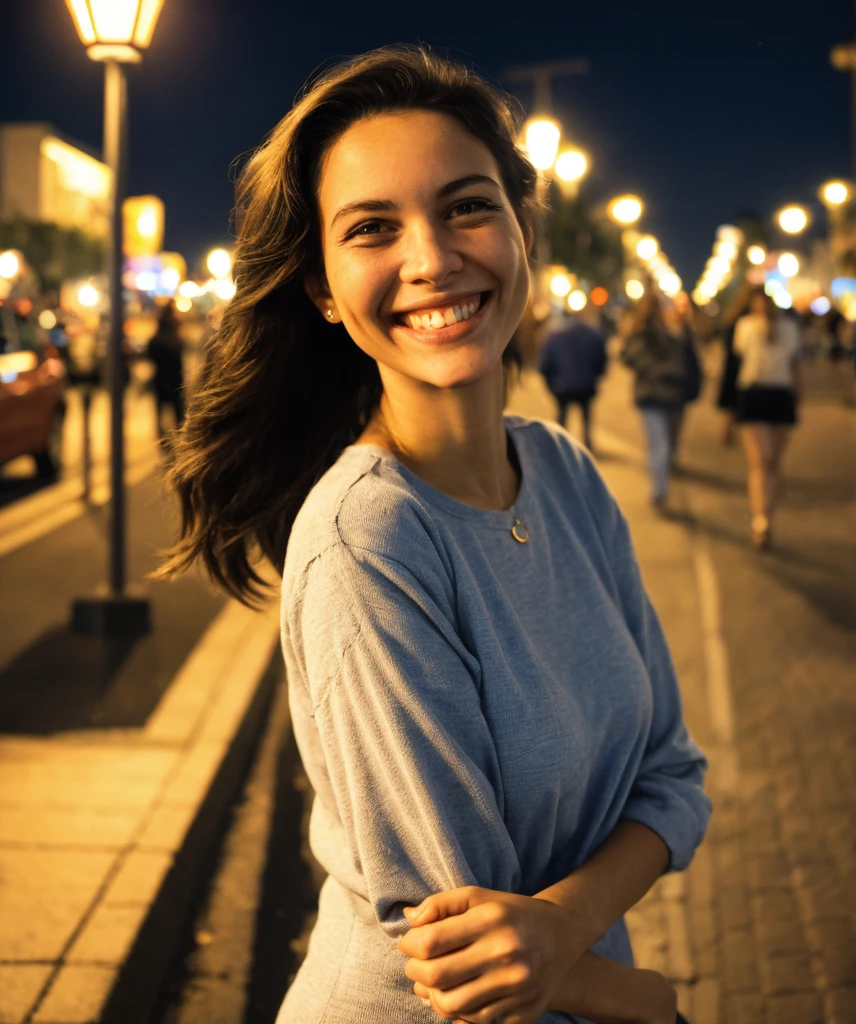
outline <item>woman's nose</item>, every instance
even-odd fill
[[[416,283],[423,281],[435,283],[443,280],[450,274],[463,269],[463,256],[457,251],[449,232],[444,231],[443,226],[424,224],[412,228],[407,234],[404,261],[401,272],[402,279],[408,283]]]

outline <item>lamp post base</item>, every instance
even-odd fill
[[[152,628],[150,603],[141,593],[132,590],[121,595],[111,595],[105,587],[100,589],[90,597],[75,599],[72,605],[71,628],[73,632],[90,635],[117,636],[142,635],[148,633]]]

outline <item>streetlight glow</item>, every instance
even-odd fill
[[[98,304],[100,297],[98,290],[92,284],[85,284],[78,289],[77,297],[79,304],[88,308],[93,308]]]
[[[39,326],[46,330],[51,330],[56,326],[57,322],[56,316],[52,310],[48,309],[43,309],[38,316],[38,322]]]
[[[217,297],[224,301],[230,301],[236,293],[236,285],[230,280],[222,279],[215,282],[212,290]]]
[[[714,252],[715,256],[721,257],[729,261],[733,261],[736,257],[738,253],[738,246],[734,243],[730,241],[719,241],[714,247]]]
[[[626,282],[625,289],[627,296],[632,300],[636,301],[642,298],[645,292],[645,288],[642,282],[636,279],[631,279]]]
[[[546,171],[554,166],[560,142],[560,128],[554,121],[544,118],[539,118],[528,123],[525,129],[525,150],[533,166],[540,171]]]
[[[676,272],[669,270],[660,277],[658,282],[659,286],[664,293],[670,296],[675,296],[681,291],[683,284],[681,279]]]
[[[569,277],[564,272],[558,272],[552,278],[550,284],[550,288],[553,295],[557,297],[564,297],[568,295],[572,288],[572,283]]]
[[[18,257],[12,250],[0,254],[0,277],[10,280],[18,275],[20,268],[20,261]]]
[[[208,254],[206,263],[207,268],[214,278],[218,280],[227,279],[231,271],[232,263],[230,255],[226,249],[218,248],[213,250]]]
[[[789,278],[796,276],[800,268],[799,260],[795,254],[788,252],[781,254],[778,260],[778,269],[784,277]]]
[[[573,311],[579,311],[585,308],[588,300],[585,292],[580,289],[575,289],[569,293],[568,300],[567,300],[569,308]]]
[[[721,256],[714,256],[709,259],[707,266],[707,272],[712,276],[719,276],[723,277],[729,273],[731,269],[731,264],[727,259]]]
[[[628,195],[615,198],[610,203],[608,207],[609,216],[618,224],[628,226],[637,222],[643,213],[643,203],[637,196]]]
[[[582,151],[575,149],[568,149],[559,154],[555,162],[555,173],[560,180],[571,183],[581,180],[588,171],[588,158]]]
[[[163,0],[66,0],[80,38],[86,47],[90,58],[97,61],[114,60],[131,63],[139,62],[141,56],[139,51],[147,49],[150,44]]]
[[[782,209],[777,215],[777,221],[781,229],[788,234],[798,234],[804,230],[808,224],[808,215],[805,209],[799,206],[794,205]]]
[[[764,248],[759,245],[751,245],[747,251],[747,257],[750,263],[756,266],[762,265],[766,260],[767,254]]]
[[[843,181],[830,181],[821,187],[821,198],[827,205],[838,206],[846,202],[850,196],[850,189]]]
[[[654,236],[648,235],[641,238],[637,244],[636,249],[637,256],[642,260],[646,261],[654,258],[659,251],[659,244],[657,240]]]

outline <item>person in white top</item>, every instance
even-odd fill
[[[772,521],[778,498],[782,459],[791,429],[797,421],[797,408],[801,384],[799,368],[800,338],[797,322],[782,314],[771,298],[759,289],[751,298],[749,312],[736,322],[734,337],[734,351],[742,359],[737,381],[737,417],[748,462],[748,491],[752,517],[752,533],[755,546],[765,550],[771,542]]]

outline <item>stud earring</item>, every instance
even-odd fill
[[[330,308],[326,311],[327,313],[327,317],[332,320],[333,318],[333,312]]]

